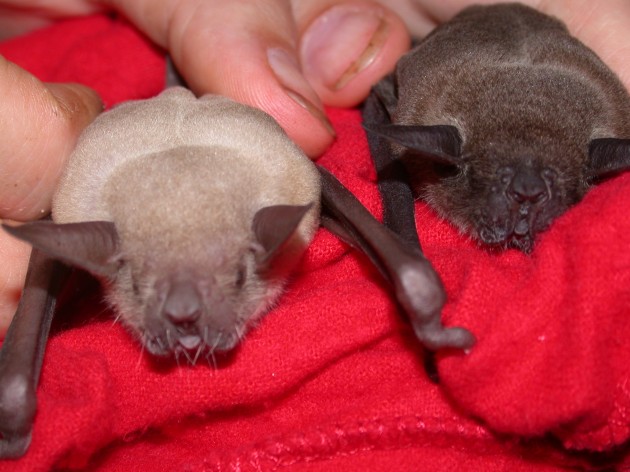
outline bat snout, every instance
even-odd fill
[[[528,253],[532,250],[537,233],[548,226],[547,215],[549,202],[553,201],[553,193],[555,172],[547,168],[537,168],[532,164],[515,166],[506,166],[498,169],[496,184],[492,186],[493,191],[489,197],[486,215],[478,231],[479,238],[485,243],[493,246],[512,247]]]
[[[176,348],[187,350],[197,349],[202,343],[202,338],[197,323],[201,316],[202,312],[202,303],[201,296],[194,283],[189,280],[175,282],[170,286],[167,297],[162,309],[162,317],[166,320],[174,327],[173,331],[175,338],[174,343]]]
[[[146,348],[151,354],[162,357],[166,356],[185,357],[192,365],[200,358],[212,357],[215,352],[227,352],[233,350],[241,340],[246,330],[245,326],[236,319],[233,306],[229,303],[226,294],[216,285],[216,281],[179,273],[164,278],[155,284],[155,303],[148,305],[147,318],[144,326],[141,330],[142,334],[141,338]]]
[[[509,199],[518,204],[531,203],[541,203],[548,195],[548,188],[540,173],[531,168],[526,167],[515,173],[513,178],[509,185],[506,193]]]
[[[184,281],[178,281],[171,285],[166,299],[162,309],[162,316],[176,326],[183,326],[193,324],[200,318],[202,310],[202,303],[201,296],[194,283],[188,280]]]

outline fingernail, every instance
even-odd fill
[[[325,114],[321,101],[304,77],[303,73],[297,62],[288,52],[283,49],[277,48],[270,48],[267,53],[269,65],[279,81],[283,86],[287,95],[322,123],[322,124],[331,135],[335,135],[334,129]]]
[[[380,8],[369,8],[346,4],[332,7],[316,19],[309,27],[302,37],[301,54],[305,74],[310,78],[318,77],[325,86],[335,91],[344,87],[358,74],[373,62],[387,39],[389,32],[389,23],[385,20],[383,12]]]
[[[73,83],[53,83],[49,82],[45,85],[53,96],[54,96],[62,111],[66,113],[69,118],[79,117],[86,124],[93,120],[103,109],[103,105],[101,100],[97,93],[92,89],[84,85]]]

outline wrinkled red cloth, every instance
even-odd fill
[[[60,316],[48,346],[38,393],[39,406],[30,449],[22,460],[0,462],[0,470],[46,471],[55,468],[113,471],[146,470],[224,471],[505,470],[558,470],[615,463],[618,468],[630,467],[627,444],[630,433],[630,199],[629,173],[598,186],[542,235],[530,257],[514,250],[493,254],[461,235],[422,203],[417,203],[417,219],[424,250],[444,280],[449,299],[442,313],[446,324],[466,326],[475,333],[479,341],[469,354],[451,353],[437,356],[440,384],[431,383],[424,368],[423,353],[390,296],[386,284],[368,262],[323,229],[317,234],[284,297],[229,359],[180,367],[151,359],[94,296],[78,293]],[[117,17],[95,16],[67,22],[0,44],[0,52],[46,81],[79,81],[96,88],[108,105],[157,94],[164,85],[164,54]],[[378,216],[381,208],[358,110],[328,110],[339,139],[318,162],[332,171]]]

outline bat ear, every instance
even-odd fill
[[[276,205],[265,207],[256,212],[253,222],[253,230],[257,240],[264,250],[263,263],[269,262],[279,251],[288,240],[297,228],[305,215],[312,207],[314,203],[310,203],[302,206],[296,205]]]
[[[414,125],[378,124],[363,124],[367,132],[383,137],[406,148],[416,152],[427,158],[440,163],[458,166],[462,164],[461,155],[461,137],[457,128],[449,125],[420,126]]]
[[[398,100],[396,78],[394,74],[390,74],[382,79],[372,87],[372,91],[366,100],[363,110],[363,117],[364,121],[375,123],[391,123],[391,116],[394,112],[397,106]]]
[[[610,177],[616,174],[630,169],[630,139],[606,138],[592,140],[589,147],[589,159],[587,165],[587,170],[590,178],[595,180]]]
[[[118,235],[113,223],[104,221],[98,221],[64,224],[57,224],[50,221],[38,221],[18,226],[2,225],[5,230],[12,235],[29,243],[34,247],[54,258],[69,265],[81,268],[95,275],[109,277],[115,274],[117,267],[113,260],[118,251]]]

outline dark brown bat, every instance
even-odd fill
[[[397,176],[399,163],[404,163],[420,196],[444,218],[475,239],[487,245],[531,251],[537,234],[547,228],[554,219],[580,200],[594,182],[630,167],[630,96],[617,77],[592,51],[570,35],[562,22],[519,4],[470,7],[434,31],[399,61],[395,73],[375,86],[363,112],[374,160],[380,173],[387,223],[412,242],[416,241],[411,200],[405,179]]]
[[[418,194],[441,216],[475,239],[491,247],[510,248],[531,252],[537,234],[547,228],[554,219],[580,200],[593,183],[630,168],[630,98],[622,83],[594,53],[570,35],[562,23],[523,5],[472,6],[435,30],[400,60],[394,73],[375,86],[364,107],[364,123],[378,176],[384,211],[384,222],[411,247],[420,248],[414,213],[414,197]],[[411,320],[420,339],[426,342],[425,318]],[[435,298],[444,297],[444,290],[438,283]]]
[[[4,229],[34,246],[23,296],[0,353],[0,457],[20,457],[28,446],[36,405],[36,389],[57,293],[69,266],[78,267],[99,278],[118,317],[153,356],[184,355],[193,365],[201,355],[231,350],[279,297],[290,273],[319,226],[320,201],[324,209],[322,222],[353,245],[363,250],[394,287],[399,301],[409,312],[433,310],[437,316],[430,328],[444,337],[442,347],[468,333],[456,328],[444,329],[433,307],[442,305],[427,288],[436,282],[420,252],[406,247],[397,236],[375,220],[347,189],[323,168],[318,170],[269,115],[219,96],[194,97],[190,91],[181,87],[168,90],[156,98],[125,103],[101,115],[82,135],[53,199],[53,221],[41,221]]]

